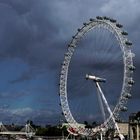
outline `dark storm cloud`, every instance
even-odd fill
[[[0,2],[6,7],[6,6],[11,8],[3,8],[2,13],[8,14],[8,18],[3,21],[5,23],[9,20],[10,24],[5,24],[4,24],[2,28],[6,28],[10,25],[10,26],[5,32],[5,36],[3,36],[3,40],[0,45],[6,48],[1,56],[20,57],[32,66],[41,66],[43,67],[52,62],[57,64],[56,54],[58,54],[57,57],[61,57],[59,59],[60,61],[63,57],[62,55],[64,51],[63,49],[65,44],[70,40],[71,35],[75,32],[77,27],[83,22],[91,16],[96,16],[94,15],[105,13],[110,15],[114,9],[116,9],[121,5],[125,5],[125,7],[122,7],[121,13],[120,15],[117,11],[115,15],[120,17],[118,18],[124,22],[126,22],[122,19],[128,20],[128,25],[131,25],[130,22],[135,23],[139,13],[138,7],[139,3],[137,0],[135,4],[131,0],[127,3],[123,2],[119,2],[111,1],[105,1],[93,2],[89,0],[85,2],[80,0],[67,2],[63,0],[59,1],[59,2],[55,0],[51,1],[47,1],[41,0],[40,2],[36,1],[21,1],[13,0],[12,2],[7,0],[8,1],[4,0]],[[134,8],[132,14],[133,20],[128,17],[129,13],[126,14],[126,7],[130,8],[128,7]],[[10,20],[9,17],[9,13],[11,13]],[[80,14],[84,15],[81,18]],[[10,42],[7,45],[6,42]],[[74,18],[69,18],[72,16]],[[48,55],[51,53],[53,55]]]
[[[101,1],[94,3],[93,7],[86,8],[93,3],[89,0],[85,2],[78,1],[65,2],[67,1],[45,1],[41,0],[40,2],[36,1],[28,1],[22,2],[24,1],[17,1],[15,0],[11,2],[7,1],[2,1],[2,3],[10,7],[11,11],[7,11],[7,9],[3,12],[14,13],[11,15],[10,26],[5,32],[5,37],[3,34],[3,40],[0,45],[5,47],[4,51],[0,56],[19,57],[31,66],[38,68],[42,68],[53,65],[54,68],[57,68],[60,61],[62,60],[63,56],[64,49],[62,50],[70,38],[72,34],[76,31],[76,29],[80,24],[91,16],[96,15],[95,11],[98,11],[97,6],[102,6]],[[1,28],[7,28],[10,24],[8,24]],[[79,15],[82,13],[82,17]],[[69,18],[72,16],[74,18]],[[94,8],[94,11],[91,9]],[[7,18],[9,19],[9,15]],[[25,77],[29,77],[28,75]]]
[[[24,14],[30,11],[31,7],[31,5],[35,4],[33,2],[33,0],[27,0],[29,1],[25,0],[26,1],[18,0],[11,0],[13,1],[5,0],[0,0],[0,4],[1,3],[8,5],[14,9],[14,10],[18,12],[18,14],[21,14],[19,15]]]
[[[3,22],[2,20],[1,23],[1,29],[3,29],[1,33],[1,59],[10,58],[19,58],[29,65],[30,69],[30,71],[28,72],[23,73],[23,75],[16,80],[12,81],[14,82],[12,83],[24,80],[31,80],[29,79],[36,75],[32,73],[41,73],[44,68],[50,69],[51,67],[55,69],[60,63],[56,60],[59,60],[61,56],[62,53],[60,51],[62,45],[63,47],[64,41],[59,34],[61,34],[58,27],[57,26],[58,20],[56,24],[56,22],[52,22],[50,17],[52,16],[46,14],[50,13],[50,11],[47,4],[46,3],[46,7],[42,2],[38,3],[37,1],[32,4],[31,9],[27,8],[27,12],[26,10],[26,6],[28,2],[23,3],[23,1],[15,1],[11,2],[7,1],[3,1],[0,8],[1,12],[6,14],[0,16],[4,16]],[[20,10],[24,8],[23,12]],[[59,50],[56,49],[59,47]],[[23,8],[18,8],[21,7]]]
[[[139,47],[140,25],[139,27],[140,17],[140,0],[130,0],[126,1],[118,0],[119,1],[111,0],[101,0],[97,1],[89,0],[73,0],[69,1],[63,0],[24,0],[0,0],[0,18],[3,20],[0,20],[0,60],[16,58],[22,59],[26,63],[28,64],[29,70],[24,72],[16,79],[9,82],[12,84],[14,84],[25,81],[28,81],[42,74],[49,73],[54,75],[52,84],[56,84],[56,81],[58,81],[59,73],[64,54],[66,50],[66,46],[71,39],[71,36],[76,33],[76,29],[82,25],[82,23],[89,19],[91,17],[95,17],[98,15],[104,15],[113,17],[117,19],[123,24],[129,32],[129,37],[134,43],[135,48],[132,50],[136,53],[135,64],[137,68],[137,73],[140,70]],[[139,86],[137,83],[139,83],[139,75],[140,74],[135,74],[136,83],[134,92],[134,98],[139,97]],[[27,114],[23,111],[28,116],[33,110],[27,109]],[[54,85],[54,92],[56,92],[56,85]],[[103,65],[99,65],[99,67],[104,67]],[[50,79],[48,75],[48,84]],[[42,115],[44,114],[40,112]]]
[[[37,52],[38,51],[43,49],[42,47],[41,47],[43,43],[46,43],[45,40],[48,41],[47,39],[51,38],[51,31],[54,36],[55,34],[55,26],[52,25],[54,24],[49,23],[48,19],[45,19],[45,16],[41,15],[44,13],[41,9],[36,11],[35,8],[30,12],[28,14],[26,13],[23,15],[21,15],[16,12],[15,13],[15,9],[6,4],[1,4],[1,13],[6,13],[2,16],[5,18],[1,21],[1,28],[3,28],[5,32],[0,36],[3,38],[1,42],[2,45],[0,45],[5,47],[5,52],[2,52],[10,55],[8,56],[15,57],[20,57],[23,59],[30,61],[31,58],[28,58],[28,54],[33,53],[35,56]],[[32,52],[33,48],[34,49],[34,47],[36,52]],[[44,50],[46,46],[50,46],[47,44],[44,46]],[[40,45],[41,48],[38,47],[38,48],[36,47]],[[43,28],[46,26],[48,28]]]
[[[1,27],[4,30],[1,35],[1,47],[2,45],[1,59],[6,58],[12,58],[17,57],[24,60],[25,63],[28,63],[31,70],[28,72],[24,73],[18,79],[13,81],[13,83],[20,81],[29,80],[33,77],[30,75],[36,76],[30,73],[30,71],[38,71],[38,73],[41,73],[43,69],[58,69],[60,64],[62,60],[65,49],[64,49],[67,43],[71,38],[72,35],[75,31],[78,26],[87,18],[82,18],[78,15],[82,12],[86,16],[86,11],[89,13],[93,13],[92,9],[87,10],[80,1],[73,1],[69,2],[63,1],[47,1],[41,0],[40,2],[36,1],[16,1],[18,0],[11,1],[5,0],[7,1],[1,0],[1,13],[4,13],[5,18]],[[87,6],[92,3],[88,0],[85,4]],[[101,3],[97,2],[97,6]],[[74,18],[69,18],[72,16]],[[76,6],[74,6],[75,4],[76,2]]]

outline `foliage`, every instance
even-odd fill
[[[41,127],[37,129],[36,135],[39,136],[46,136],[47,132],[47,128],[41,128]]]
[[[68,133],[65,127],[63,128],[55,126],[51,126],[49,127],[44,127],[46,128],[42,127],[38,127],[36,133],[37,136],[62,136],[63,135],[67,136],[68,134]]]

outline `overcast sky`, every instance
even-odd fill
[[[135,84],[133,88],[132,98],[128,105],[128,114],[131,112],[136,112],[140,110],[140,100],[139,85],[140,81],[139,77],[140,65],[140,54],[139,56],[140,49],[139,45],[140,29],[140,1],[138,0],[86,0],[13,0],[0,0],[0,73],[0,121],[7,123],[25,123],[27,119],[31,119],[39,124],[51,124],[58,123],[61,118],[61,109],[59,105],[59,77],[61,66],[67,47],[67,45],[70,41],[72,37],[76,32],[78,28],[82,26],[82,23],[88,21],[90,17],[94,18],[97,16],[108,16],[118,20],[129,33],[129,38],[133,43],[133,51],[136,55],[134,61],[136,67],[136,71],[134,76]],[[89,116],[92,119],[97,117]],[[116,89],[115,85],[113,89]],[[79,100],[79,97],[75,98]],[[77,101],[73,101],[74,104]],[[98,117],[98,114],[94,115]],[[82,59],[84,57],[83,53]],[[112,95],[111,101],[113,99]]]

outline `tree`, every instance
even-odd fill
[[[140,118],[140,110],[139,112],[137,112],[136,117],[137,118],[135,119]]]
[[[84,123],[87,127],[88,123],[87,120],[86,122],[85,120]]]
[[[87,121],[84,121],[85,127],[86,128],[92,128],[92,126],[90,124],[89,125]]]
[[[47,134],[47,128],[41,128],[41,127],[37,129],[36,134],[38,136],[46,136]]]
[[[97,126],[97,122],[95,120],[92,124],[92,127],[96,127]]]

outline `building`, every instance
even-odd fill
[[[121,134],[127,139],[128,139],[129,133],[129,123],[127,122],[118,122],[117,124],[119,128]],[[116,129],[115,132],[114,136],[118,136],[118,131]]]
[[[129,117],[129,139],[132,140],[140,140],[140,112],[136,113],[132,113]]]

